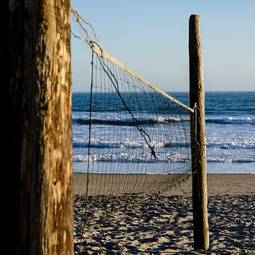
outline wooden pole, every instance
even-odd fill
[[[209,236],[208,213],[207,179],[206,145],[205,116],[205,93],[203,76],[202,55],[202,47],[200,25],[200,17],[196,15],[191,15],[189,22],[189,41],[190,75],[190,106],[193,108],[196,104],[195,113],[191,115],[191,132],[192,154],[192,171],[193,175],[192,180],[193,212],[194,234],[194,248],[207,250],[209,246]]]
[[[5,166],[1,174],[1,211],[2,215],[0,229],[1,239],[0,254],[33,255],[73,255],[72,184],[72,169],[71,98],[71,68],[70,45],[70,0],[64,0],[8,0],[0,2],[0,27],[2,36],[0,42],[0,55],[2,70],[0,77],[0,111],[2,132],[1,141],[2,150],[1,155],[1,165]]]

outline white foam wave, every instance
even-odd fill
[[[123,153],[119,153],[117,154],[94,154],[90,156],[90,160],[93,162],[104,162],[125,163],[182,163],[190,161],[190,157],[186,155],[180,154],[182,153],[169,154],[165,156],[157,155],[157,156],[156,160],[150,153],[138,154]],[[78,154],[73,156],[73,160],[76,162],[84,162],[88,161],[88,156],[86,155],[82,155]]]
[[[206,122],[208,123],[215,124],[230,124],[234,125],[245,124],[255,125],[255,117],[251,116],[226,116],[222,117],[218,117],[206,118]]]
[[[210,148],[230,150],[233,149],[255,149],[255,139],[251,138],[221,140],[217,138],[208,139],[212,140],[207,143],[207,147]],[[92,148],[125,148],[130,149],[143,148],[147,148],[146,143],[142,140],[128,140],[112,141],[100,139],[97,140],[92,138],[91,145]],[[179,142],[173,142],[175,141],[170,142],[160,140],[162,141],[152,141],[151,144],[154,148],[176,148],[189,147],[191,143]],[[88,141],[73,141],[73,148],[79,147],[84,148],[88,148]]]
[[[190,157],[181,154],[169,155],[165,157],[159,157],[158,155],[157,159],[155,159],[148,154],[146,155],[138,155],[125,153],[121,153],[119,154],[96,154],[92,156],[91,157],[91,161],[94,162],[99,162],[126,163],[186,163],[191,161]],[[212,156],[214,157],[209,157],[207,158],[207,162],[218,163],[253,163],[255,162],[255,158],[242,156],[233,157],[225,156],[227,157],[221,156],[223,157],[217,156]],[[88,158],[86,155],[82,155],[78,154],[79,155],[74,155],[73,158],[74,162],[87,162]]]

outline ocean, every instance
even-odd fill
[[[207,151],[208,173],[255,173],[255,92],[208,92],[206,95],[206,121],[207,143]],[[74,171],[81,172],[86,171],[86,165],[88,142],[89,93],[73,93],[73,153]],[[105,129],[104,135],[97,140],[93,140],[93,147],[102,152],[110,149],[114,152],[114,148],[119,148],[122,146],[128,147],[128,153],[117,154],[117,149],[114,157],[99,159],[103,162],[131,162],[134,164],[144,164],[137,152],[141,142],[136,138],[123,145],[123,141],[112,142],[106,139],[110,125],[119,126],[121,131],[130,126],[134,125],[134,123],[122,120],[111,119],[111,112],[105,112],[103,108],[102,110],[92,114],[100,119],[100,127]],[[188,93],[169,93],[185,104],[189,105]],[[162,116],[158,113],[157,119],[152,119],[152,129],[155,121],[158,122],[164,120],[165,116]],[[177,155],[176,164],[181,164],[185,161],[191,158],[182,158]],[[183,146],[183,144],[176,144],[176,148]],[[164,158],[161,158],[162,164],[166,163]],[[156,164],[152,161],[145,164]],[[119,135],[123,135],[120,130]],[[103,116],[107,116],[105,120]]]

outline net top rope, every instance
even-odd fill
[[[119,68],[125,72],[129,73],[131,76],[147,85],[150,88],[181,107],[185,109],[191,113],[194,113],[194,109],[191,108],[187,106],[172,96],[162,90],[152,83],[144,79],[144,78],[117,59],[113,57],[103,49],[99,46],[97,37],[92,25],[84,20],[79,14],[76,10],[72,9],[72,13],[75,19],[85,34],[85,40],[88,45],[94,53],[95,53],[100,57],[110,62],[114,65],[118,66]],[[96,40],[91,40],[91,38],[88,31],[85,27],[84,25],[85,25],[89,26],[92,31],[94,39]],[[75,37],[81,39],[79,36],[75,35]]]
[[[122,63],[117,59],[113,57],[99,46],[96,42],[92,41],[90,41],[90,46],[93,51],[100,57],[108,61],[117,66],[122,70],[125,72],[129,73],[131,76],[147,85],[149,87],[163,96],[167,98],[181,107],[187,110],[192,113],[194,113],[194,109],[191,108],[187,106],[172,96],[171,96],[157,87],[157,86],[151,83],[146,80],[141,76]]]

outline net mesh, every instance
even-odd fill
[[[84,186],[80,195],[75,195],[74,227],[75,233],[75,254],[83,254],[89,251],[94,254],[95,248],[101,253],[111,251],[124,252],[122,244],[126,243],[126,252],[135,254],[139,249],[130,245],[134,236],[140,237],[142,231],[146,230],[152,236],[157,232],[161,235],[165,225],[164,220],[160,222],[160,216],[169,212],[173,209],[167,206],[166,200],[176,202],[174,198],[169,199],[164,196],[170,190],[191,176],[191,151],[190,128],[190,114],[194,111],[141,77],[104,51],[94,41],[98,41],[92,25],[84,20],[77,11],[72,10],[73,17],[78,25],[77,31],[73,32],[74,37],[84,40],[92,50],[91,69],[91,84],[90,91],[79,96],[79,101],[74,118],[74,136],[75,161],[80,160],[83,166],[82,170],[87,174],[76,176]],[[114,239],[114,232],[120,246],[116,247],[108,240]],[[153,222],[157,225],[153,227]]]
[[[84,150],[86,170],[86,192],[88,196],[99,195],[105,195],[120,196],[126,194],[134,194],[143,193],[152,194],[166,192],[190,176],[191,168],[190,121],[190,112],[154,89],[121,66],[117,65],[103,57],[103,54],[97,54],[92,50],[91,91],[84,96],[86,116],[74,120],[77,124],[84,125]]]

